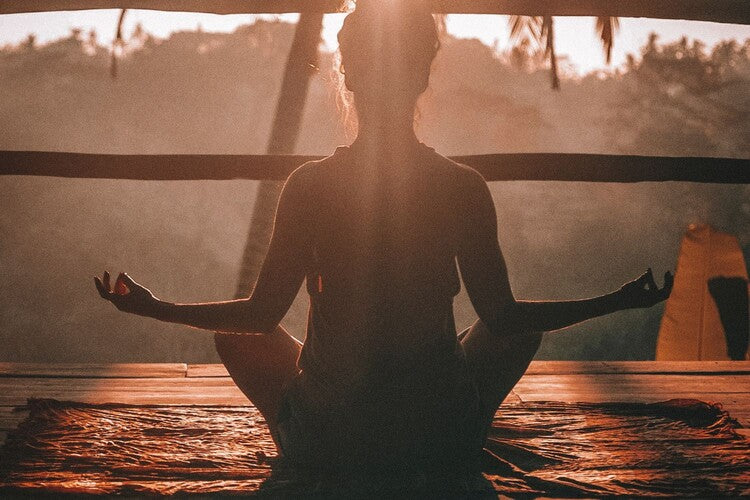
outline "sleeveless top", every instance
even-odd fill
[[[310,250],[306,279],[310,302],[306,339],[298,363],[300,372],[287,392],[279,421],[283,452],[304,461],[334,464],[386,461],[435,460],[446,453],[456,454],[474,432],[478,401],[457,336],[452,305],[460,286],[455,259],[461,220],[455,209],[463,192],[460,180],[462,167],[421,144],[405,160],[382,166],[362,161],[357,151],[343,146],[325,160],[301,167],[308,211],[304,216]]]

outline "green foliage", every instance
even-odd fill
[[[91,277],[108,267],[111,272],[125,270],[163,297],[176,301],[219,300],[232,297],[253,202],[253,182],[136,182],[0,177],[0,342],[4,347],[0,359],[11,361],[216,361],[210,335],[118,313],[98,298]],[[659,44],[655,37],[618,73],[564,79],[561,92],[550,92],[543,56],[527,45],[500,55],[478,41],[446,38],[435,64],[428,94],[421,100],[418,132],[422,140],[444,154],[544,151],[749,157],[750,43],[725,42],[709,51],[698,43]],[[33,40],[0,51],[0,148],[119,153],[263,153],[266,145],[293,27],[284,23],[260,22],[229,34],[179,32],[162,41],[142,32],[126,35],[116,81],[109,77],[110,51],[80,33],[42,46]],[[745,186],[715,186],[667,183],[628,185],[514,182],[493,184],[502,243],[515,293],[522,298],[576,298],[607,292],[653,265],[656,272],[674,268],[680,239],[688,222],[708,222],[737,235],[746,249],[750,244],[750,193]],[[546,338],[541,357],[585,359],[648,359],[653,355],[661,308],[606,317]],[[297,152],[324,155],[347,141],[336,108],[332,55],[324,54],[310,90]],[[473,320],[471,306],[463,293],[455,302],[459,329]],[[296,307],[284,321],[297,336],[303,335],[304,307]]]
[[[521,46],[529,46],[531,41],[544,48],[543,53],[545,59],[549,59],[550,65],[551,87],[555,90],[560,90],[560,82],[558,70],[558,60],[555,49],[554,20],[552,16],[524,16],[515,15],[509,16],[510,34],[510,40]],[[611,62],[611,53],[614,42],[614,37],[619,27],[619,21],[617,17],[596,17],[595,29],[601,41],[607,64]],[[512,51],[517,48],[513,47]]]
[[[721,42],[709,54],[698,40],[690,43],[685,39],[666,45],[658,45],[656,35],[652,35],[648,43],[643,49],[640,59],[630,58],[622,82],[622,91],[615,103],[616,112],[613,118],[613,129],[636,129],[634,134],[616,138],[619,148],[625,152],[635,150],[673,155],[750,157],[750,131],[748,127],[750,108],[750,39],[741,45],[734,41]]]

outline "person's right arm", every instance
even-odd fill
[[[627,308],[648,307],[668,298],[674,280],[670,273],[665,274],[665,286],[660,290],[654,282],[650,269],[639,278],[624,285],[616,291],[600,296],[586,299],[565,301],[519,301],[514,298],[509,281],[507,269],[497,237],[497,216],[488,186],[480,174],[471,172],[462,198],[464,202],[461,215],[457,259],[468,294],[478,316],[491,331],[499,335],[510,335],[562,329],[586,320]]]
[[[501,335],[514,333],[518,329],[510,325],[510,315],[514,314],[516,302],[510,286],[506,264],[498,241],[496,211],[487,184],[478,173],[469,172],[459,195],[458,230],[457,260],[463,281],[472,304],[480,320],[493,332]]]
[[[273,232],[267,253],[252,294],[247,298],[218,302],[193,303],[179,304],[158,299],[147,289],[122,272],[112,289],[109,274],[105,272],[102,278],[95,277],[95,284],[101,296],[115,305],[119,310],[168,322],[181,324],[196,328],[227,333],[272,333],[283,318],[294,299],[304,278],[309,246],[307,239],[309,229],[305,221],[306,211],[310,209],[305,203],[305,186],[293,173],[281,193],[275,219]]]

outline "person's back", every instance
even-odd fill
[[[360,147],[340,147],[330,158],[301,167],[294,175],[304,210],[297,231],[303,232],[310,248],[305,271],[310,302],[307,336],[299,361],[300,372],[288,402],[300,428],[317,428],[312,434],[322,437],[328,432],[319,428],[336,422],[337,446],[351,439],[361,443],[371,435],[372,443],[360,448],[371,458],[389,451],[393,460],[394,447],[402,446],[407,457],[410,450],[425,450],[429,442],[442,447],[459,432],[464,432],[466,413],[475,410],[475,394],[468,377],[453,318],[453,298],[460,288],[455,254],[463,237],[469,180],[478,174],[441,156],[422,144],[417,144],[398,159],[373,158]],[[320,441],[331,442],[329,435]]]

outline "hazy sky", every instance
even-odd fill
[[[67,35],[74,26],[85,31],[93,29],[98,33],[100,43],[107,44],[113,39],[119,10],[98,10],[45,13],[0,15],[0,45],[18,43],[30,33],[36,34],[40,43]],[[621,20],[621,28],[615,40],[612,63],[616,66],[623,63],[627,53],[635,53],[645,43],[650,32],[659,33],[661,41],[671,41],[686,36],[690,39],[700,39],[710,46],[723,39],[735,38],[740,41],[750,38],[750,26],[733,25],[701,22],[671,21],[627,18]],[[233,31],[238,25],[251,23],[256,16],[248,15],[219,15],[132,10],[127,13],[124,32],[127,36],[139,21],[147,31],[159,37],[166,37],[173,31],[194,29],[200,25],[205,31]],[[559,55],[568,57],[570,63],[580,72],[606,68],[602,51],[594,32],[594,18],[566,18],[560,17],[555,20],[557,51]],[[490,45],[496,44],[501,49],[508,46],[507,16],[451,15],[448,19],[448,29],[454,36],[478,38]],[[334,49],[336,45],[335,35],[343,20],[343,15],[326,15],[324,39],[328,47]],[[278,16],[285,20],[296,21],[296,15]]]

